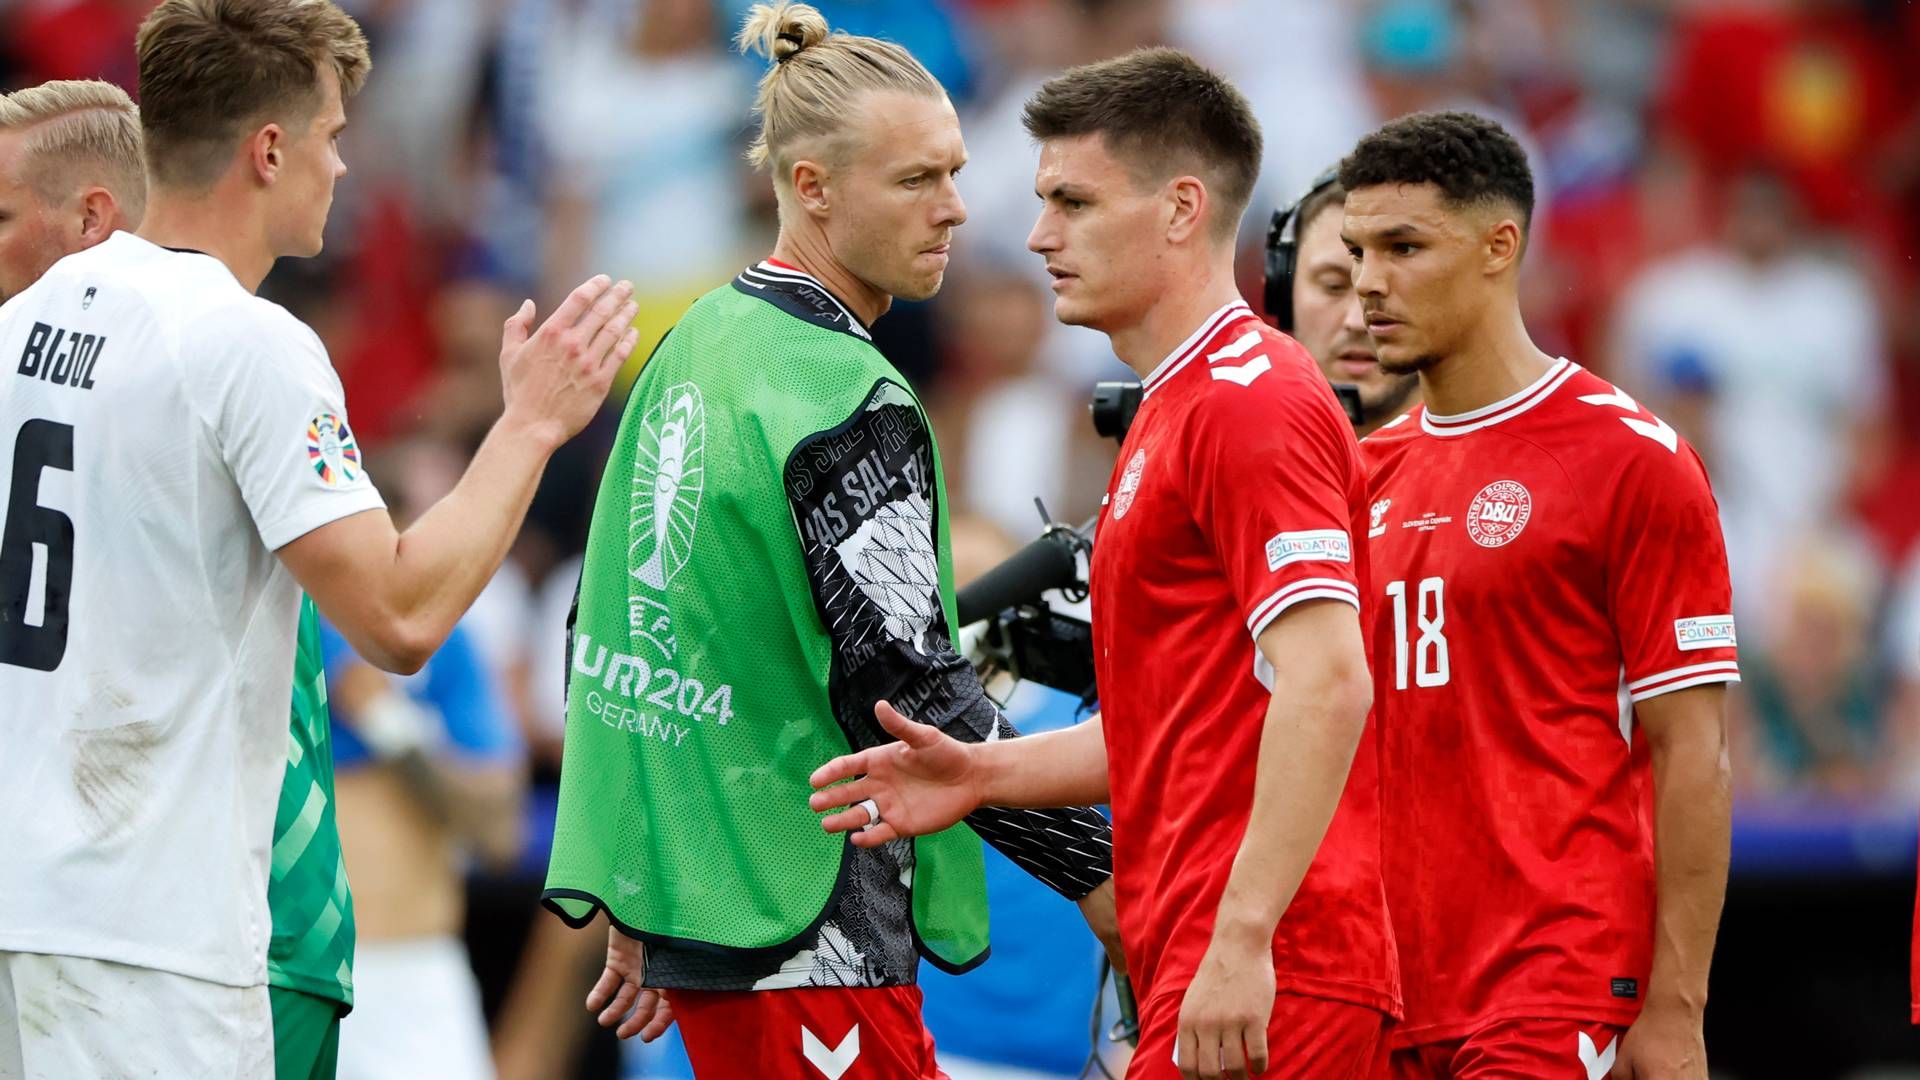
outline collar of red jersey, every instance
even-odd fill
[[[1166,383],[1197,356],[1206,342],[1226,326],[1242,317],[1254,317],[1251,309],[1243,300],[1237,299],[1224,305],[1203,322],[1193,334],[1167,356],[1143,381],[1143,397],[1151,394]]]
[[[1468,412],[1447,416],[1437,415],[1421,409],[1420,425],[1427,434],[1442,437],[1457,437],[1498,424],[1524,413],[1550,398],[1557,389],[1582,368],[1563,356],[1538,379],[1523,390],[1500,401]]]

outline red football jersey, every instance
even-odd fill
[[[1672,429],[1615,387],[1564,359],[1533,385],[1505,401],[1454,418],[1416,410],[1361,444],[1370,470],[1371,648],[1382,749],[1383,832],[1389,902],[1405,980],[1407,1019],[1392,1035],[1399,1047],[1460,1037],[1500,1019],[1523,1017],[1630,1024],[1638,1013],[1650,966],[1655,912],[1651,780],[1646,743],[1633,737],[1631,703],[1685,687],[1738,680],[1729,577],[1716,506],[1702,462]]]
[[[1145,397],[1119,456],[1099,522],[1091,576],[1096,666],[1109,760],[1117,893],[1122,936],[1146,1017],[1170,1020],[1209,943],[1216,911],[1250,814],[1259,746],[1274,673],[1254,645],[1259,632],[1296,602],[1321,598],[1361,606],[1366,556],[1352,530],[1365,522],[1365,480],[1354,436],[1329,387],[1304,350],[1237,302],[1219,310],[1145,380]],[[1381,881],[1377,743],[1369,724],[1329,831],[1276,933],[1272,950],[1279,989],[1398,1013],[1398,979]]]

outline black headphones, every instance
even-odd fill
[[[1282,331],[1290,333],[1294,328],[1292,290],[1297,264],[1299,236],[1299,212],[1308,201],[1338,182],[1338,166],[1327,169],[1318,175],[1303,194],[1290,204],[1274,210],[1266,241],[1265,307]]]

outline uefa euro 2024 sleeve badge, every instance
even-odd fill
[[[306,446],[309,463],[322,485],[335,488],[348,486],[359,480],[364,473],[361,455],[355,439],[344,418],[330,412],[320,412],[310,420],[306,433]]]
[[[643,417],[635,451],[629,530],[629,561],[634,579],[661,591],[688,560],[696,528],[704,481],[705,418],[703,397],[696,384],[688,381],[668,388]]]

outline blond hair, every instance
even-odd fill
[[[188,190],[210,187],[231,160],[235,142],[247,131],[269,121],[292,127],[309,124],[320,103],[320,69],[326,63],[337,76],[343,99],[359,91],[371,67],[367,41],[358,24],[331,0],[163,0],[142,23],[136,38],[142,116],[149,174],[157,184]]]
[[[0,96],[0,130],[25,132],[20,178],[46,203],[58,205],[83,187],[98,185],[109,190],[128,221],[138,223],[144,212],[146,189],[138,108],[123,89],[108,83],[95,80],[53,81]]]
[[[870,91],[893,91],[928,97],[945,98],[945,89],[918,60],[899,44],[830,30],[824,17],[810,4],[790,2],[754,4],[734,42],[742,53],[758,52],[772,62],[760,81],[754,108],[761,127],[746,156],[757,169],[772,164],[777,182],[785,183],[799,145],[822,139],[836,140],[851,118],[855,98]]]

